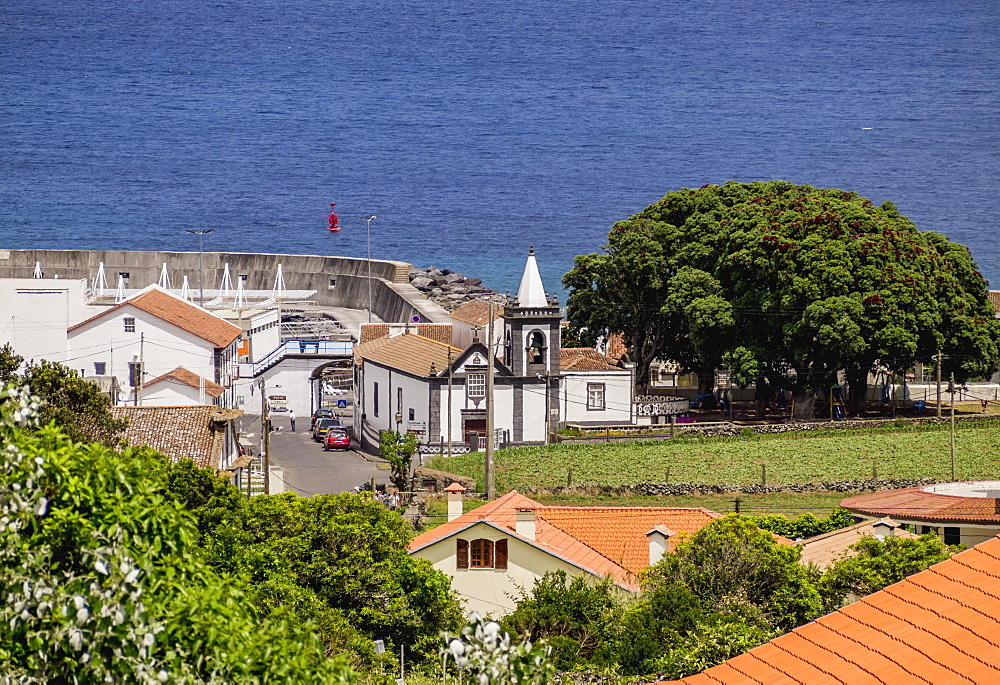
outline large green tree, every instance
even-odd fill
[[[119,454],[97,444],[76,443],[51,424],[38,427],[38,402],[24,391],[9,387],[0,391],[0,509],[0,661],[5,679],[28,683],[168,682],[201,683],[257,683],[346,682],[350,675],[344,661],[327,659],[313,625],[292,619],[290,612],[258,613],[247,600],[238,577],[213,570],[203,560],[193,519],[172,499],[163,496],[165,459],[145,449],[129,448]]]
[[[99,389],[97,385],[79,376],[77,372],[62,364],[42,360],[37,363],[24,364],[24,358],[14,352],[10,345],[5,345],[0,351],[0,383],[26,386],[43,401],[39,411],[41,426],[53,421],[72,439],[81,442],[96,442],[108,447],[116,447],[127,424],[127,420],[114,418],[110,411],[111,403],[110,397]]]
[[[741,385],[756,384],[763,397],[780,387],[794,391],[800,416],[811,416],[813,392],[836,384],[839,371],[846,371],[855,411],[863,407],[867,374],[879,364],[895,372],[944,352],[943,370],[961,381],[990,374],[997,366],[1000,331],[982,279],[967,249],[936,232],[920,231],[889,202],[878,206],[852,192],[773,181],[716,185],[676,191],[612,228],[604,254],[581,255],[563,281],[571,290],[567,311],[571,324],[585,341],[621,331],[638,367],[638,382],[648,382],[650,364],[656,358],[674,360],[706,377],[720,362],[728,365]]]
[[[403,644],[411,654],[436,658],[440,631],[457,630],[462,624],[462,613],[447,576],[431,567],[430,563],[407,555],[412,530],[403,519],[367,494],[324,495],[306,498],[289,493],[243,499],[235,488],[205,469],[197,469],[188,461],[171,466],[168,493],[195,514],[206,559],[214,568],[246,578],[250,599],[263,610],[288,609],[318,625],[331,653],[349,652],[357,665],[372,664],[371,639],[385,639],[396,649]]]

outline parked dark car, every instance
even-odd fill
[[[331,427],[327,430],[324,442],[324,450],[328,451],[332,449],[338,449],[349,450],[351,446],[351,442],[350,437],[346,429],[335,427]]]
[[[334,410],[330,409],[317,409],[312,413],[310,429],[311,431],[314,427],[318,419],[323,418],[335,418]]]
[[[339,428],[343,426],[338,418],[318,418],[313,429],[313,439],[318,442],[322,442],[329,428]]]

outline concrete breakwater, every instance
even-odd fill
[[[233,279],[244,276],[246,289],[269,290],[273,288],[278,265],[281,264],[286,290],[315,290],[314,302],[323,306],[368,309],[370,284],[372,313],[384,322],[406,322],[418,315],[423,322],[445,323],[450,320],[446,310],[430,300],[410,284],[410,264],[405,262],[335,256],[218,252],[187,252],[100,250],[32,250],[0,250],[0,278],[32,278],[37,263],[46,278],[85,279],[92,284],[98,273],[99,265],[103,263],[109,288],[115,288],[120,274],[126,274],[126,288],[142,288],[158,282],[164,263],[175,288],[186,275],[192,287],[197,287],[200,276],[206,289],[219,287],[227,264]]]
[[[461,273],[431,266],[424,268],[411,268],[409,276],[410,285],[426,295],[428,299],[449,311],[453,310],[466,302],[497,295],[497,291],[484,287],[481,280],[476,277],[468,277]]]

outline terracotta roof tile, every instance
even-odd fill
[[[457,308],[450,313],[451,318],[474,325],[485,326],[489,324],[489,302],[470,301]],[[494,320],[502,318],[503,310],[503,306],[494,305]]]
[[[111,307],[92,317],[69,328],[71,331],[104,317],[124,307],[132,306],[147,312],[184,330],[210,342],[217,348],[226,347],[239,337],[242,332],[240,328],[191,303],[156,286],[151,286],[131,298]]]
[[[438,372],[446,370],[450,360],[455,360],[462,351],[457,348],[416,334],[408,334],[387,338],[389,337],[378,338],[353,348],[356,360],[367,360],[421,377],[429,376],[432,364]]]
[[[382,338],[395,337],[390,335],[394,331],[401,331],[416,334],[448,345],[452,343],[453,328],[451,324],[433,323],[403,324],[362,323],[360,327],[359,345]]]
[[[663,525],[678,534],[691,534],[721,515],[703,508],[587,507],[556,507],[538,507],[537,515],[573,536],[630,571],[637,573],[649,566],[649,544],[646,534],[657,525]],[[674,550],[680,535],[669,537],[669,551]]]
[[[1000,498],[980,497],[965,497],[924,491],[922,486],[903,489],[871,493],[843,499],[840,505],[853,512],[869,516],[888,516],[902,520],[920,520],[950,522],[1000,522]]]
[[[778,660],[772,648],[776,648],[842,683],[880,682],[979,683],[1000,681],[1000,558],[1000,538],[994,538],[816,621],[803,626],[768,643],[702,673],[677,681],[694,685],[748,682],[748,678],[765,679],[773,668],[792,674],[792,665],[785,656]],[[826,682],[804,670],[794,672],[792,682],[809,683]]]
[[[621,370],[614,360],[591,348],[560,348],[560,370]]]
[[[204,381],[205,393],[214,398],[220,397],[225,389],[221,386],[212,381],[202,378],[196,374],[182,367],[177,367],[171,371],[161,375],[143,384],[143,388],[147,388],[159,382],[173,382],[199,389]]]
[[[220,468],[225,438],[225,425],[243,414],[242,410],[224,409],[210,405],[188,406],[157,406],[153,407],[117,406],[110,408],[115,418],[128,418],[128,425],[124,434],[125,441],[132,446],[146,445],[168,457],[173,463],[188,458],[200,467]]]
[[[648,566],[649,554],[648,541],[645,534],[657,524],[664,524],[675,531],[692,532],[721,515],[702,509],[639,508],[613,507],[545,507],[517,492],[513,491],[493,502],[415,537],[410,544],[411,553],[446,538],[479,521],[489,522],[511,534],[516,530],[516,512],[518,508],[532,508],[536,514],[536,545],[598,576],[610,575],[618,584],[629,589],[637,589],[636,574]]]

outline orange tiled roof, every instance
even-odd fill
[[[592,348],[560,348],[560,370],[621,370],[614,360]]]
[[[461,349],[415,334],[405,334],[389,338],[378,338],[355,347],[354,352],[356,360],[368,360],[418,376],[425,377],[429,375],[432,363],[438,372],[445,370],[449,363],[449,349],[452,362],[461,354]]]
[[[450,313],[451,318],[474,325],[485,326],[489,324],[489,302],[470,301],[457,308]],[[504,306],[494,305],[494,320],[502,318]]]
[[[219,468],[225,440],[225,425],[244,413],[240,410],[224,409],[210,405],[188,406],[115,406],[110,409],[116,418],[128,418],[128,425],[124,434],[125,441],[131,446],[146,445],[168,457],[173,463],[186,458],[194,461],[197,466]]]
[[[891,526],[892,536],[914,540],[919,536],[904,529],[897,523],[887,518],[875,520],[866,520],[853,525],[809,538],[800,542],[801,550],[800,563],[805,565],[811,562],[816,565],[819,569],[824,570],[835,561],[847,555],[854,555],[849,551],[850,546],[861,540],[863,536],[874,537],[881,532],[885,534],[889,529],[875,524],[885,523]]]
[[[736,683],[810,683],[992,683],[1000,680],[1000,538],[994,538],[835,612],[703,672],[675,682],[697,685]]]
[[[224,391],[223,387],[208,379],[203,379],[196,374],[182,367],[177,367],[171,371],[161,375],[143,384],[143,388],[147,388],[157,383],[165,381],[170,381],[196,388],[200,388],[203,381],[206,393],[214,398],[220,397]]]
[[[901,520],[921,520],[947,522],[1000,522],[1000,499],[985,497],[966,497],[927,492],[919,486],[909,488],[871,493],[841,500],[841,506],[855,513],[877,517],[889,516]]]
[[[537,507],[536,515],[571,535],[633,573],[637,573],[649,566],[649,544],[646,534],[656,526],[661,525],[678,534],[694,532],[721,515],[703,508],[606,507],[554,507]],[[669,551],[673,551],[679,539],[679,534],[669,538]]]
[[[598,576],[610,575],[620,586],[633,590],[637,589],[636,574],[649,565],[649,544],[646,535],[655,525],[664,525],[676,532],[693,532],[720,515],[704,509],[602,507],[545,507],[517,492],[513,491],[493,502],[416,536],[410,543],[410,553],[449,537],[476,523],[485,522],[503,530],[507,534],[516,536],[516,509],[521,508],[534,508],[536,513],[536,539],[528,542]],[[671,537],[670,550],[677,541]]]
[[[72,326],[67,330],[72,331],[96,320],[100,319],[121,308],[130,305],[147,312],[184,330],[210,342],[217,348],[228,347],[242,332],[240,328],[209,312],[157,287],[153,286],[127,300],[115,305],[88,319]]]
[[[418,324],[406,324],[405,330],[445,344],[452,344],[452,325],[439,323],[420,323]],[[359,345],[377,339],[390,337],[392,328],[401,329],[405,324],[391,324],[361,323]]]

